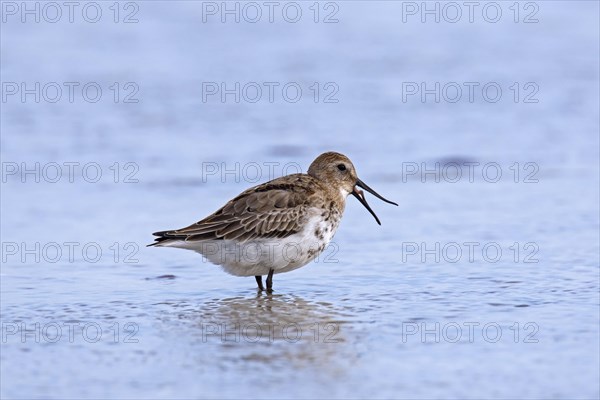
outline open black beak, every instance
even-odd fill
[[[374,217],[377,223],[380,225],[382,224],[374,212],[370,207],[367,202],[364,196],[364,192],[356,188],[359,187],[364,189],[378,198],[388,203],[398,206],[398,204],[394,202],[390,201],[386,199],[380,195],[367,185],[359,179],[357,179],[352,195],[358,199],[361,203]]]

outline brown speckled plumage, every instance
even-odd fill
[[[346,156],[332,151],[318,156],[310,166],[307,174],[295,174],[281,177],[248,189],[229,201],[213,214],[185,228],[155,232],[155,241],[151,246],[187,248],[201,253],[214,263],[220,265],[229,273],[240,276],[255,276],[259,289],[263,290],[262,275],[267,275],[267,290],[271,292],[273,274],[291,271],[308,263],[324,250],[336,232],[345,207],[346,197],[350,194],[354,195],[380,223],[377,217],[368,204],[360,187],[389,203],[358,178],[354,166]],[[288,245],[297,251],[296,256],[291,258],[286,252]],[[269,250],[279,245],[284,248],[273,253],[265,252],[265,247]],[[248,253],[246,245],[255,245]],[[233,259],[226,258],[233,253]]]
[[[299,232],[304,226],[307,208],[315,207],[323,210],[324,218],[328,218],[331,211],[342,213],[344,208],[344,202],[342,198],[331,201],[324,197],[322,193],[336,194],[320,180],[308,174],[295,174],[278,178],[246,190],[211,215],[185,228],[154,233],[157,243],[169,240],[197,241],[202,240],[235,240],[243,242],[255,239],[283,238]]]

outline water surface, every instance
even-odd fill
[[[599,372],[598,4],[594,2],[537,2],[539,23],[421,23],[416,18],[403,24],[401,2],[339,2],[339,23],[238,23],[202,22],[201,2],[139,2],[139,23],[2,23],[2,82],[98,82],[107,93],[101,102],[2,102],[2,163],[98,163],[103,177],[91,184],[80,175],[54,183],[10,174],[2,184],[1,356],[2,398],[599,398]],[[400,207],[368,199],[384,224],[380,227],[352,197],[332,246],[315,262],[292,273],[275,276],[275,294],[257,294],[254,279],[230,277],[191,252],[143,247],[152,241],[151,232],[184,226],[207,215],[253,183],[242,171],[249,162],[261,165],[261,181],[283,174],[285,166],[306,168],[315,156],[330,149],[350,155],[362,179]],[[337,103],[314,102],[310,96],[296,102],[202,102],[202,82],[299,82],[305,89],[315,82],[338,84]],[[402,101],[403,82],[496,82],[506,90],[501,102]],[[413,165],[432,167],[437,163],[496,163],[504,173],[496,183],[487,182],[478,168],[472,182],[465,176],[455,183],[445,177],[407,173]],[[136,82],[138,104],[108,101],[112,82]],[[536,82],[538,103],[513,102],[510,85]],[[240,173],[206,175],[208,162]],[[63,252],[55,263],[53,242]],[[264,163],[277,163],[272,177]],[[65,243],[75,243],[72,258]]]

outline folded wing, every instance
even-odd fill
[[[239,195],[213,214],[198,222],[182,229],[157,232],[152,235],[158,236],[152,245],[157,245],[167,241],[179,241],[234,240],[242,242],[258,239],[282,238],[295,234],[301,230],[303,220],[309,207],[307,192],[313,192],[310,183],[290,185],[289,178],[284,182],[272,181],[247,190]],[[297,182],[303,183],[311,178],[300,174]]]

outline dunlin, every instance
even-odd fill
[[[287,272],[302,267],[318,256],[332,239],[338,227],[344,210],[347,196],[351,194],[362,203],[380,225],[380,221],[367,202],[361,188],[387,203],[396,204],[384,198],[359,179],[352,163],[348,157],[336,152],[326,152],[317,157],[310,166],[307,174],[293,174],[281,177],[248,189],[226,203],[223,207],[202,220],[182,229],[162,231],[154,233],[157,238],[150,246],[173,247],[197,251],[213,263],[222,266],[225,271],[235,276],[255,276],[259,289],[263,291],[262,275],[267,275],[266,284],[268,292],[272,291],[273,274]]]

